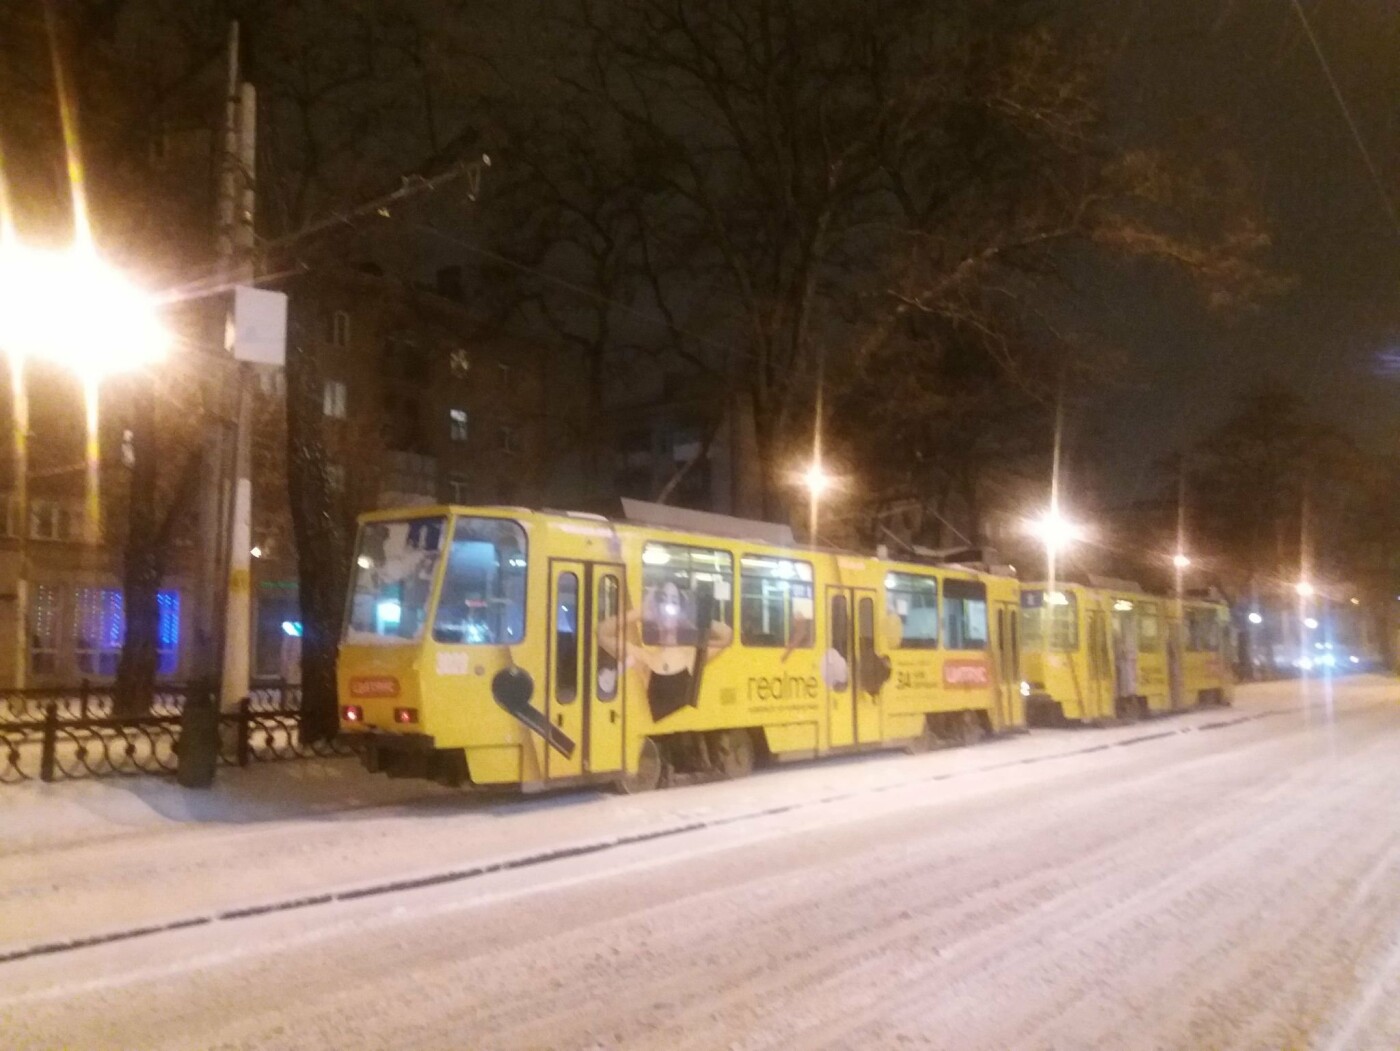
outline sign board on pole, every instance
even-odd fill
[[[260,365],[281,366],[285,364],[287,317],[287,297],[285,293],[238,285],[234,291],[234,305],[232,321],[232,351],[235,359]]]

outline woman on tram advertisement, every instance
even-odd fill
[[[653,722],[658,722],[687,706],[698,706],[699,683],[705,663],[730,645],[734,629],[715,615],[714,585],[704,584],[693,590],[683,577],[645,587],[641,610],[628,609],[623,619],[629,638],[628,665],[644,668],[647,700]],[[618,620],[613,616],[598,625],[600,649],[615,663],[618,651]],[[707,640],[707,646],[699,644],[702,637]],[[605,667],[599,673],[609,674]]]

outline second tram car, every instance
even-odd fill
[[[1221,602],[1198,599],[1167,599],[1145,594],[1132,585],[1095,587],[1059,582],[1053,588],[1043,584],[1025,584],[1021,589],[1023,687],[1031,723],[1079,722],[1096,724],[1118,719],[1143,717],[1202,705],[1230,703],[1230,626],[1228,608]]]

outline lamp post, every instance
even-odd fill
[[[41,250],[21,244],[8,227],[0,239],[0,349],[9,359],[13,400],[12,443],[15,471],[14,494],[17,507],[18,546],[15,595],[14,686],[21,689],[27,685],[29,600],[28,534],[30,530],[28,489],[30,413],[25,370],[29,362],[55,364],[78,379],[84,392],[86,485],[85,539],[96,544],[100,531],[98,416],[97,390],[103,378],[161,360],[170,340],[158,318],[153,300],[101,259],[89,243],[65,251]]]
[[[814,460],[802,474],[801,479],[803,485],[809,492],[809,520],[810,542],[815,549],[817,543],[817,535],[819,516],[819,507],[822,496],[832,487],[833,479],[826,471],[820,461]]]

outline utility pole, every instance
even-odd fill
[[[227,565],[220,701],[225,709],[236,707],[249,688],[251,664],[251,456],[253,393],[253,366],[240,360],[235,376],[237,409],[235,414],[231,517],[227,535]],[[256,93],[252,84],[230,81],[230,109],[237,121],[234,138],[236,209],[232,231],[233,257],[239,283],[251,283],[256,272],[254,230],[256,151]],[[240,357],[239,348],[233,347],[235,358]]]
[[[220,674],[220,704],[233,707],[246,693],[249,681],[251,504],[250,462],[252,399],[250,366],[234,364],[228,339],[214,367],[210,369],[205,394],[206,407],[213,417],[206,431],[200,512],[203,543],[200,614],[200,664],[205,675]],[[242,81],[240,70],[240,35],[237,21],[229,25],[222,142],[219,169],[216,248],[224,283],[229,288],[253,278],[256,147],[256,95],[253,86]],[[227,418],[227,383],[231,369],[236,393],[231,435]],[[225,333],[231,332],[231,312],[225,318]]]

